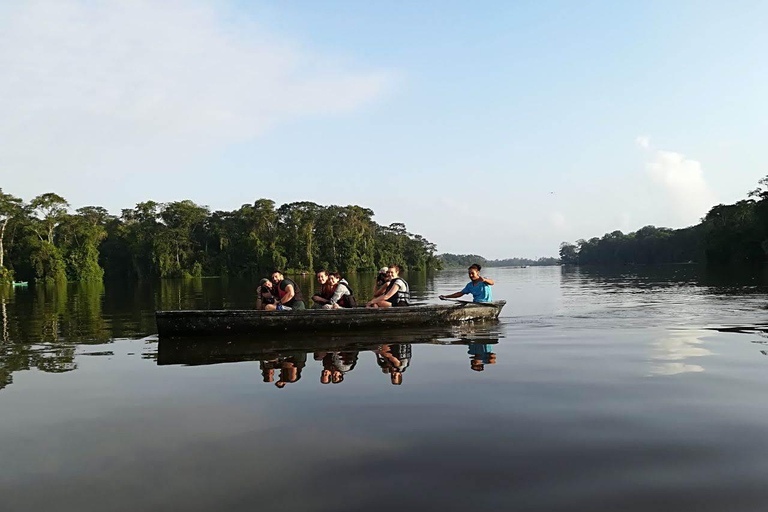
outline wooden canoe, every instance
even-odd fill
[[[391,308],[358,308],[329,310],[319,309],[273,312],[250,310],[176,310],[156,312],[158,332],[161,337],[234,334],[255,334],[263,332],[297,332],[358,330],[427,325],[438,325],[473,321],[496,320],[506,302],[498,301],[491,303],[463,303],[447,305],[438,304]]]

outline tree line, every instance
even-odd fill
[[[144,279],[230,275],[256,276],[276,267],[290,272],[311,271],[319,267],[343,271],[372,270],[385,265],[396,264],[410,270],[438,269],[442,262],[435,256],[436,246],[418,234],[409,233],[402,222],[384,226],[373,221],[373,210],[358,206],[324,206],[309,202],[294,202],[277,207],[271,199],[260,199],[232,211],[214,211],[188,200],[163,203],[145,201],[114,216],[100,206],[86,206],[71,212],[68,201],[54,193],[44,193],[27,202],[0,190],[0,281],[23,280],[52,281],[98,281],[105,277]]]
[[[712,208],[699,224],[681,229],[647,226],[628,234],[617,231],[587,240],[581,239],[574,244],[565,242],[561,244],[559,253],[562,264],[584,264],[588,265],[625,264],[703,263],[723,265],[760,263],[768,260],[768,177],[760,180],[756,189],[749,192],[748,198],[729,205],[720,204]]]
[[[543,257],[537,259],[519,258],[513,258],[489,260],[479,255],[471,254],[460,254],[444,253],[437,256],[442,262],[443,268],[466,268],[473,264],[477,263],[484,267],[534,266],[559,265],[559,258]]]

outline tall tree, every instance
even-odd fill
[[[11,220],[23,212],[23,202],[21,199],[9,194],[3,193],[2,188],[0,188],[0,272],[4,272],[4,258],[5,252],[4,241],[6,229]]]
[[[64,198],[54,193],[45,193],[34,198],[30,203],[30,207],[36,219],[37,218],[42,229],[38,231],[38,235],[43,241],[43,234],[46,234],[48,243],[54,244],[54,230],[65,217],[69,204]]]

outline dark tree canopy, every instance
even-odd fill
[[[117,218],[100,206],[85,206],[70,214],[67,200],[51,192],[38,196],[27,204],[0,191],[0,259],[0,270],[5,281],[12,279],[58,281],[99,281],[103,276],[139,279],[221,275],[256,276],[276,267],[292,271],[311,271],[320,267],[343,271],[368,270],[395,263],[412,270],[439,268],[441,263],[435,256],[436,246],[421,236],[409,233],[403,223],[381,226],[373,221],[373,211],[359,206],[324,206],[309,202],[294,202],[277,207],[270,199],[260,199],[232,211],[214,211],[188,200],[161,203],[150,200],[124,210]]]
[[[681,229],[674,229],[646,226],[633,233],[624,234],[620,231],[615,231],[598,238],[579,240],[574,244],[564,242],[560,248],[560,257],[563,264],[602,265],[687,263],[732,264],[759,263],[768,260],[768,177],[759,180],[757,188],[749,193],[749,198],[730,205],[721,204],[713,207],[698,225]]]

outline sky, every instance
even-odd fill
[[[440,252],[479,254],[489,258],[554,256],[560,243],[650,225],[678,228],[696,224],[715,204],[739,201],[768,173],[768,117],[767,2],[759,1],[427,1],[179,1],[13,0],[0,5],[0,188],[26,200],[50,190],[64,196],[74,208],[99,204],[114,213],[149,199],[161,202],[189,199],[215,210],[231,210],[265,196],[278,204],[299,201],[370,207],[381,225],[399,221],[436,244]]]

